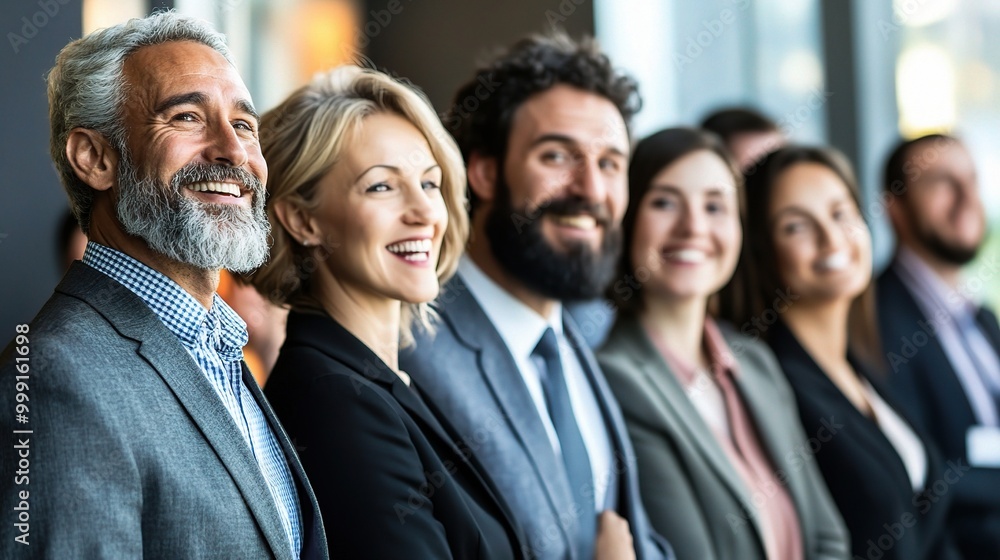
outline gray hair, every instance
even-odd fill
[[[126,93],[126,85],[123,74],[124,63],[132,53],[142,47],[176,41],[194,41],[212,48],[233,64],[224,36],[202,20],[165,11],[94,32],[70,43],[58,54],[55,65],[47,76],[50,126],[50,152],[70,201],[71,208],[84,233],[88,234],[94,194],[93,189],[77,177],[67,158],[66,147],[70,131],[78,127],[95,130],[103,135],[120,154],[124,154],[126,135],[123,119],[123,109]]]

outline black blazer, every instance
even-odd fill
[[[846,397],[813,359],[783,322],[779,321],[769,331],[769,342],[795,393],[801,420],[817,462],[851,535],[852,557],[877,558],[884,560],[945,560],[960,559],[946,532],[946,520],[951,498],[951,484],[966,474],[960,466],[944,466],[936,450],[916,427],[927,451],[928,469],[924,492],[914,493],[902,460],[876,423],[860,412]],[[866,378],[886,401],[905,417],[862,365],[852,358],[851,364],[859,374]]]
[[[924,430],[939,448],[946,460],[967,465],[966,433],[978,421],[951,363],[913,296],[891,266],[878,278],[877,287],[879,319],[883,348],[890,366],[889,388],[917,425]],[[953,487],[953,507],[949,522],[956,543],[970,559],[1000,559],[1000,469],[972,467]],[[979,321],[991,343],[1000,351],[1000,329],[994,315],[988,313]]]
[[[292,312],[288,317],[287,337],[266,388],[266,395],[294,441],[314,489],[325,521],[332,558],[422,558],[495,559],[520,557],[520,536],[491,482],[479,473],[485,472],[457,446],[451,430],[434,417],[414,388],[406,386],[369,348],[329,316]]]

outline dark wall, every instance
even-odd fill
[[[525,34],[550,30],[553,24],[558,25],[575,38],[584,33],[594,35],[594,13],[592,0],[368,0],[364,5],[362,35],[366,54],[379,68],[410,80],[426,93],[439,112],[447,109],[458,86],[470,78],[477,62],[490,55],[496,47],[506,46]]]
[[[59,220],[68,204],[49,157],[47,104],[44,76],[54,63],[55,56],[66,43],[80,36],[82,27],[82,0],[16,0],[0,3],[0,29],[4,34],[0,46],[0,105],[4,111],[0,133],[0,270],[0,348],[13,338],[15,325],[29,321],[48,297],[61,275],[56,255],[56,231]]]

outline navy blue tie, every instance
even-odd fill
[[[594,485],[588,453],[574,414],[560,359],[558,340],[552,328],[547,328],[532,354],[533,358],[540,358],[543,363],[541,381],[550,418],[557,434],[574,504],[574,512],[560,512],[563,517],[570,514],[577,519],[579,529],[575,539],[580,558],[593,558],[596,533],[596,518],[594,496]]]

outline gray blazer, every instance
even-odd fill
[[[106,558],[110,559],[291,558],[291,550],[269,490],[245,440],[197,364],[176,338],[138,297],[107,276],[76,261],[29,327],[28,340],[28,423],[15,423],[16,365],[13,341],[0,356],[0,428],[4,448],[0,478],[0,510],[4,527],[0,551],[1,558]],[[299,494],[303,517],[303,559],[328,559],[327,544],[316,500],[289,441],[245,366],[243,377],[275,433],[288,460]],[[12,430],[30,429],[33,433],[13,435],[28,439],[28,478],[17,482],[15,456],[9,452]],[[13,540],[21,531],[11,529],[21,492],[28,492],[28,546]]]
[[[622,314],[597,357],[622,407],[638,459],[642,498],[655,529],[669,539],[680,560],[766,559],[751,496],[708,427],[634,315]],[[720,324],[720,329],[738,361],[741,372],[736,384],[766,450],[775,463],[779,480],[784,479],[799,516],[806,559],[847,559],[850,551],[848,533],[812,457],[806,437],[800,424],[793,394],[769,348]]]
[[[423,391],[428,405],[456,427],[466,447],[480,458],[528,539],[527,558],[575,559],[571,544],[576,525],[568,480],[554,451],[514,360],[500,335],[461,279],[457,276],[444,287],[438,299],[438,308],[441,320],[435,337],[418,334],[416,347],[400,354],[400,365]],[[564,314],[565,335],[575,348],[606,418],[618,474],[618,513],[630,523],[638,559],[673,558],[669,546],[652,532],[640,501],[634,456],[620,411],[589,349],[568,314]]]

